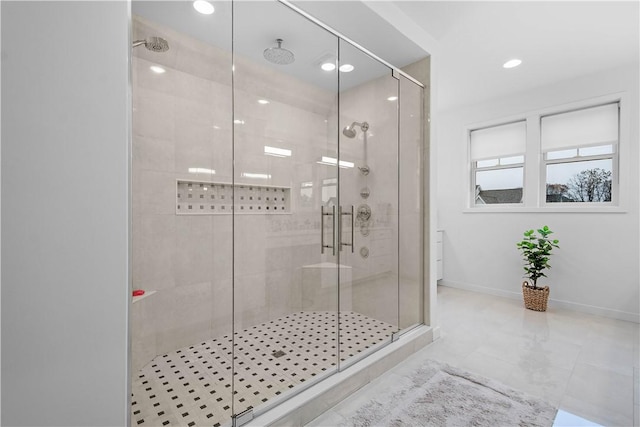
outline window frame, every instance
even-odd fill
[[[506,165],[501,165],[499,164],[495,166],[477,168],[477,164],[479,161],[490,160],[494,159],[479,159],[471,161],[471,182],[472,186],[471,197],[471,206],[483,208],[486,206],[523,206],[525,201],[525,187],[524,183],[526,174],[526,157],[525,153],[517,155],[512,155],[505,157],[497,158],[498,162],[504,158],[523,156],[523,162]],[[518,203],[504,203],[482,204],[476,204],[476,189],[477,185],[476,180],[476,173],[479,171],[488,171],[512,169],[516,169],[517,168],[522,168],[522,179],[523,183],[522,190],[523,190],[522,197],[522,201]]]
[[[542,154],[541,170],[540,177],[541,205],[544,207],[560,207],[570,205],[574,207],[587,206],[593,207],[602,206],[618,206],[618,195],[619,191],[618,168],[619,160],[617,144],[611,144],[613,147],[613,153],[587,156],[576,156],[568,158],[547,160],[547,153]],[[611,201],[607,202],[569,202],[565,203],[559,202],[547,202],[546,192],[547,180],[547,166],[551,165],[560,164],[577,163],[597,160],[612,160],[611,180],[612,184],[611,195]],[[579,146],[578,148],[589,148],[589,146]],[[599,144],[597,145],[591,145],[591,147],[600,146],[605,144]]]
[[[492,212],[582,212],[623,213],[627,212],[627,198],[629,187],[625,178],[629,174],[630,160],[627,155],[630,121],[625,92],[619,92],[527,112],[498,119],[468,125],[464,127],[464,136],[466,141],[467,157],[465,188],[465,213]],[[471,132],[485,128],[509,124],[519,121],[526,121],[527,128],[526,137],[526,148],[523,172],[523,203],[475,205],[476,170],[488,170],[488,168],[476,168],[476,161],[471,158]],[[613,145],[613,153],[589,156],[576,156],[571,158],[547,160],[546,154],[542,149],[541,130],[543,117],[596,107],[614,103],[618,103],[618,142],[587,144],[576,148],[584,148],[607,145]],[[547,165],[551,164],[577,162],[603,159],[612,159],[612,202],[582,202],[570,203],[546,202]]]
[[[605,143],[594,143],[576,146],[577,155],[569,158],[557,159],[547,159],[548,152],[561,151],[557,150],[542,152],[542,143],[540,139],[539,144],[541,156],[539,180],[540,188],[540,196],[539,205],[544,208],[550,207],[561,208],[565,206],[569,206],[577,208],[584,207],[619,207],[619,150],[621,135],[621,100],[616,101],[600,103],[562,111],[556,113],[539,115],[539,129],[542,130],[542,119],[547,116],[563,114],[617,103],[618,107],[618,140]],[[565,203],[551,202],[547,202],[546,192],[547,178],[547,165],[574,163],[598,160],[607,160],[612,159],[612,169],[611,179],[612,183],[611,196],[611,201],[607,202],[569,202]],[[578,151],[582,148],[599,147],[597,146],[612,145],[613,147],[612,153],[587,156],[580,156]]]
[[[527,157],[526,150],[523,152],[502,157],[494,157],[483,159],[472,159],[471,150],[471,136],[472,132],[497,127],[510,125],[521,122],[525,125],[525,148],[527,143],[526,138],[528,124],[525,116],[490,123],[479,127],[470,127],[466,129],[468,154],[468,166],[470,166],[470,180],[471,184],[468,202],[471,208],[480,209],[485,209],[495,207],[520,207],[524,206],[526,198],[526,169]],[[522,179],[523,183],[522,188],[522,202],[516,203],[476,204],[476,172],[519,168],[522,167]],[[523,156],[523,163],[504,165],[500,165],[500,160],[504,158]],[[491,160],[498,159],[498,166],[477,168],[478,161]]]

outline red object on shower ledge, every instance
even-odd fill
[[[144,295],[145,291],[143,290],[134,290],[132,294],[133,294],[134,298],[136,296],[139,296]]]

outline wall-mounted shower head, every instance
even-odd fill
[[[356,130],[352,127],[354,126],[347,126],[343,129],[343,133],[346,137],[351,138],[355,138],[356,134]]]
[[[279,46],[265,49],[263,53],[264,58],[270,62],[280,65],[287,65],[292,63],[296,60],[294,54],[290,51],[281,47],[283,40],[279,38],[275,40]]]
[[[360,128],[363,132],[367,132],[368,128],[369,130],[369,125],[366,121],[361,123],[357,122],[353,122],[352,124],[347,126],[343,129],[343,133],[346,137],[350,138],[354,138],[356,135],[356,131],[355,126],[360,127]]]
[[[164,39],[159,37],[150,37],[146,39],[134,41],[132,47],[134,48],[138,46],[143,45],[150,51],[160,53],[165,52],[169,50],[169,46],[168,42]]]

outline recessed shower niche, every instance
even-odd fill
[[[402,341],[404,333],[423,324],[424,303],[423,186],[423,85],[405,73],[371,55],[285,1],[216,1],[214,14],[204,16],[195,11],[190,1],[132,1],[132,40],[139,41],[132,51],[132,288],[155,292],[131,305],[132,377],[131,425],[192,426],[239,425],[332,376],[379,353],[379,349]],[[334,61],[335,69],[323,70],[319,59]],[[365,203],[369,207],[366,218],[357,215]]]
[[[178,180],[176,184],[176,214],[180,215],[199,214],[230,214],[235,210],[240,214],[283,214],[290,213],[290,188],[280,187],[237,184],[214,182],[190,181]]]

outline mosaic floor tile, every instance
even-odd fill
[[[389,339],[395,328],[391,325],[354,312],[340,312],[339,319],[336,312],[298,312],[236,332],[233,338],[229,335],[195,344],[158,356],[134,375],[132,383],[132,426],[216,426],[229,422],[233,411],[239,413],[250,407],[256,407],[300,385],[335,369],[338,346],[337,332],[340,321],[340,359],[343,361],[362,352],[368,348]],[[232,365],[235,365],[235,374],[232,380]]]

